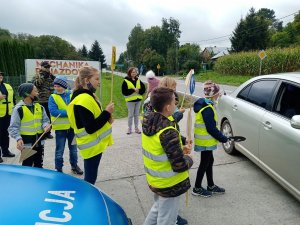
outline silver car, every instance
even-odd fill
[[[237,135],[246,137],[245,142],[236,142],[230,141],[223,144],[224,150],[229,154],[233,154],[237,151],[242,153],[260,167],[285,188],[300,201],[300,72],[294,73],[287,73],[259,76],[251,79],[240,86],[230,94],[226,93],[220,97],[217,107],[221,131],[227,136],[233,136]]]

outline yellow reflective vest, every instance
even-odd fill
[[[142,149],[143,153],[144,167],[146,174],[146,178],[149,185],[156,188],[166,188],[171,187],[183,181],[189,177],[188,171],[180,172],[174,172],[172,168],[171,164],[161,144],[159,136],[163,132],[168,129],[173,129],[177,131],[180,138],[179,132],[173,126],[168,126],[152,136],[146,136],[143,132],[142,137]],[[181,138],[180,141],[181,143]]]
[[[141,100],[143,99],[142,95],[141,95],[138,93],[135,92],[133,93],[132,94],[128,96],[123,96],[125,97],[125,101],[127,102],[132,101],[139,99]],[[134,84],[128,80],[126,79],[123,80],[127,83],[127,85],[128,89],[132,89],[136,88],[141,89],[141,86],[139,78],[136,83],[136,86],[134,86]]]
[[[196,114],[195,118],[194,131],[194,138],[195,146],[208,147],[216,146],[218,142],[218,141],[207,132],[206,128],[202,115],[202,111],[207,108],[209,107],[213,110],[214,114],[214,119],[216,122],[217,125],[218,117],[217,119],[217,114],[214,108],[211,104],[208,104],[208,105],[204,107],[197,113]]]
[[[97,155],[105,151],[107,147],[113,144],[112,131],[111,123],[107,122],[103,127],[92,134],[88,134],[84,128],[77,128],[75,118],[74,109],[74,105],[79,105],[89,110],[94,116],[96,119],[102,112],[100,107],[92,96],[86,93],[84,93],[75,97],[70,103],[67,108],[67,112],[71,127],[74,129],[76,139],[77,147],[79,148],[81,156],[85,159],[87,159]]]
[[[8,115],[11,115],[12,114],[13,104],[14,106],[13,99],[13,90],[11,86],[9,84],[3,83],[6,89],[7,89],[8,94],[7,98],[8,96],[7,102],[6,99],[0,100],[0,117],[4,117],[6,114],[6,108],[8,104]]]
[[[20,133],[22,135],[34,135],[43,133],[42,122],[42,118],[43,114],[41,105],[38,103],[34,103],[34,113],[31,112],[26,105],[21,106],[23,111],[23,116],[21,120]]]
[[[54,123],[52,125],[52,129],[55,130],[66,130],[70,129],[70,123],[68,117],[58,117]],[[62,97],[58,94],[52,94],[52,96],[59,110],[67,110],[67,106],[65,102]],[[54,121],[56,117],[55,117],[51,115],[51,121]],[[71,94],[70,97],[71,99]]]

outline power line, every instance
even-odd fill
[[[232,34],[227,34],[229,35],[226,35],[218,37],[207,39],[205,39],[197,41],[179,41],[182,43],[198,43],[210,41],[223,38],[228,37],[228,40],[231,35],[232,37]],[[291,16],[297,14],[300,10],[297,11],[288,15],[282,17],[278,19],[276,19],[276,22],[277,22],[283,19]],[[264,25],[260,25],[255,27],[250,28],[244,32],[248,31],[253,30],[257,28],[261,27]],[[271,24],[275,23],[275,20],[274,22]]]

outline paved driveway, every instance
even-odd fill
[[[188,219],[190,225],[197,225],[201,224],[210,225],[280,225],[296,225],[300,224],[300,203],[294,199],[291,195],[256,166],[242,155],[232,156],[225,154],[221,147],[215,154],[214,177],[216,183],[226,189],[226,194],[205,199],[204,198],[192,196],[189,190],[188,195],[188,207],[185,203],[185,195],[182,196],[181,209],[180,213],[183,217]],[[96,185],[106,192],[121,204],[135,225],[142,224],[153,202],[152,195],[146,183],[143,168],[142,154],[140,149],[141,143],[140,135],[136,134],[126,135],[127,125],[127,119],[117,119],[113,125],[113,135],[116,143],[104,153],[99,170],[99,176]],[[54,169],[54,156],[55,144],[54,140],[47,140],[45,148],[45,154],[44,167],[50,169]],[[194,165],[190,172],[192,184],[194,184],[198,165],[199,165],[199,155],[194,152]],[[65,153],[65,162],[64,172],[71,175],[70,168],[68,161],[68,151],[66,148]],[[186,128],[185,122],[187,118],[187,113],[185,113],[184,118],[180,123],[182,133],[185,134]],[[18,164],[18,157],[10,159],[5,158],[5,163]],[[11,150],[15,153],[19,154],[15,147],[15,141],[11,140]],[[79,163],[82,168],[82,159],[80,159]],[[77,176],[80,180],[83,177]]]

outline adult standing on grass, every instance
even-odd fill
[[[13,90],[11,86],[9,84],[5,83],[4,82],[4,72],[0,72],[0,149],[1,147],[0,156],[0,163],[4,162],[1,156],[1,150],[2,152],[2,156],[5,157],[13,157],[16,155],[9,151],[9,134],[7,130],[10,124],[11,116],[13,107],[16,103]]]
[[[141,133],[141,132],[138,127],[139,121],[139,113],[140,109],[141,101],[144,97],[142,96],[145,92],[145,86],[144,84],[138,77],[137,69],[134,67],[130,67],[127,72],[127,76],[125,77],[123,82],[122,85],[122,94],[124,95],[126,103],[128,110],[128,129],[127,133],[128,135],[132,133],[132,129],[133,121],[134,121],[135,128],[135,132],[139,134]]]
[[[53,123],[52,127],[55,132],[56,147],[55,150],[55,169],[59,172],[63,172],[62,167],[63,169],[63,157],[66,141],[68,141],[69,155],[69,160],[71,165],[71,169],[74,174],[82,175],[83,171],[79,167],[77,164],[78,160],[77,149],[77,145],[72,143],[74,136],[74,130],[70,127],[70,123],[68,119],[67,110],[67,106],[70,102],[71,98],[71,92],[68,88],[68,84],[66,78],[58,76],[54,81],[54,89],[55,89],[54,93],[50,96],[48,104],[49,104],[49,109],[52,119],[51,117],[52,122],[57,116],[59,118]]]
[[[51,118],[48,106],[48,101],[50,96],[54,91],[53,82],[55,78],[55,76],[50,73],[50,69],[51,65],[46,61],[42,61],[41,66],[40,73],[33,78],[33,84],[37,87],[39,94],[38,102],[43,106],[46,111],[48,117]],[[52,139],[53,137],[51,134],[51,130],[49,130],[45,136],[47,138]]]
[[[114,103],[109,103],[103,111],[99,98],[95,95],[96,89],[100,86],[99,71],[91,66],[80,68],[78,77],[76,78],[74,90],[69,106],[68,104],[67,113],[71,126],[74,130],[78,149],[80,150],[80,154],[84,160],[84,180],[94,185],[97,179],[98,169],[103,152],[105,151],[107,147],[113,144],[112,131],[111,125],[113,121],[112,116],[114,109]]]

